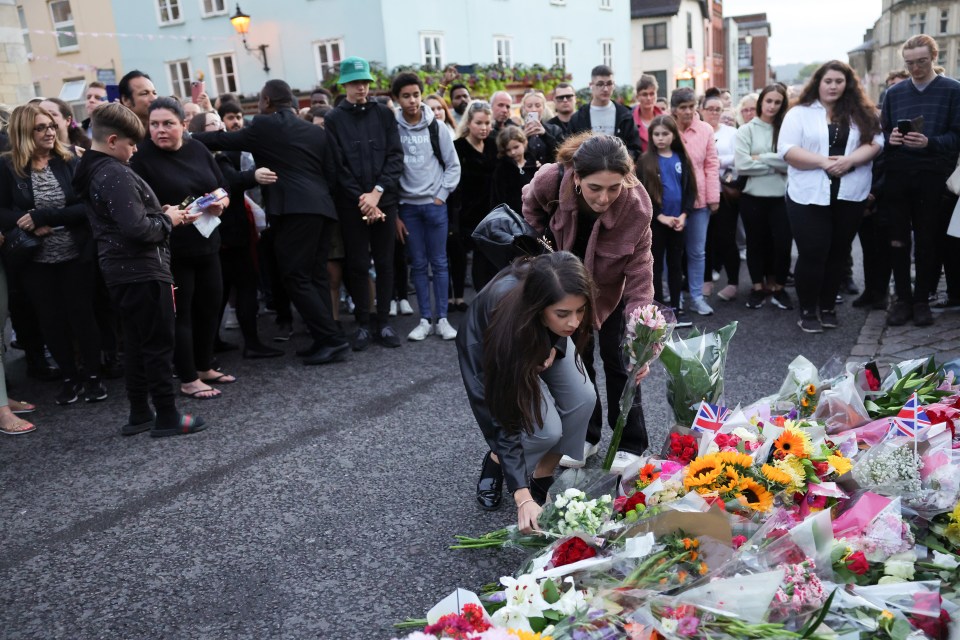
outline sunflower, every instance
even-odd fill
[[[738,489],[742,479],[740,475],[734,467],[725,467],[721,475],[717,480],[717,485],[716,489],[719,494],[726,494],[734,492]]]
[[[833,467],[837,474],[842,476],[851,470],[852,464],[849,458],[847,458],[838,452],[836,452],[827,458],[828,463]]]
[[[764,512],[770,510],[773,504],[773,494],[756,481],[750,478],[746,478],[741,481],[740,489],[739,502],[753,511]]]
[[[817,390],[816,386],[815,385],[811,383],[806,386],[804,390],[805,392],[808,396],[812,396],[816,394]]]
[[[810,437],[799,428],[791,427],[787,427],[781,435],[774,441],[775,457],[782,458],[791,455],[802,457],[808,456],[810,452]]]
[[[692,488],[707,487],[713,484],[723,470],[723,464],[713,455],[708,455],[691,461],[686,470],[686,474],[684,480],[684,486],[688,491]]]
[[[781,488],[785,488],[793,483],[793,479],[791,475],[784,471],[770,464],[764,464],[760,471],[762,478],[771,484],[776,485]]]
[[[519,640],[552,640],[552,636],[543,635],[539,632],[534,633],[519,629],[512,629],[508,629],[508,635],[516,637]]]
[[[778,470],[786,474],[790,477],[790,482],[787,489],[792,492],[803,492],[806,485],[806,471],[800,459],[794,456],[789,456],[785,458],[778,460],[774,463],[774,467]]]
[[[752,457],[747,454],[736,451],[727,451],[717,454],[719,459],[725,464],[742,469],[749,469],[753,463]]]

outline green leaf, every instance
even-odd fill
[[[801,640],[803,640],[811,637],[813,633],[820,625],[828,614],[836,593],[836,588],[828,598],[816,617],[809,622],[804,628],[800,630],[801,636]]]
[[[560,598],[560,594],[558,588],[553,580],[545,580],[542,585],[542,594],[545,601],[550,604],[556,603]]]

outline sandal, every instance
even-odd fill
[[[135,422],[131,421],[127,424],[121,427],[121,436],[129,436],[136,435],[151,429],[153,427],[155,419],[155,414],[150,411],[150,415],[143,420]]]
[[[192,392],[188,392],[181,389],[179,393],[183,396],[199,400],[208,400],[219,399],[222,394],[219,390],[212,388],[206,388],[208,389],[203,389]],[[204,394],[212,394],[213,395],[201,395]]]
[[[203,418],[197,417],[187,414],[181,415],[177,426],[168,428],[161,428],[154,426],[151,430],[150,437],[162,437],[184,435],[195,433],[204,430],[207,426]]]
[[[0,433],[8,435],[19,435],[29,433],[36,430],[36,426],[31,423],[21,419],[16,419],[16,421],[12,423],[12,426],[6,427],[0,426]]]
[[[36,405],[23,401],[9,399],[8,404],[13,414],[25,414],[34,412],[37,409]]]
[[[204,379],[201,378],[200,381],[209,384],[232,384],[236,382],[237,378],[229,374],[223,373],[215,377]]]

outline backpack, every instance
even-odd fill
[[[438,161],[441,167],[441,169],[445,171],[446,165],[442,157],[439,139],[439,126],[438,121],[435,119],[429,123],[428,128],[431,146],[434,155]]]

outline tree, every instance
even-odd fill
[[[822,64],[821,62],[814,62],[806,65],[799,70],[796,75],[796,80],[800,83],[804,83]]]

